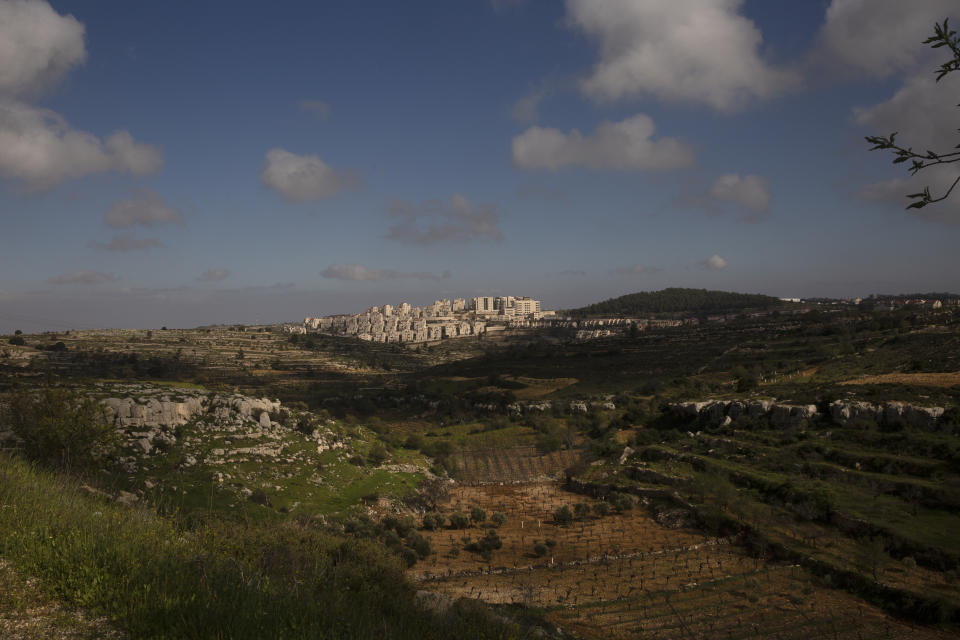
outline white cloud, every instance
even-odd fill
[[[78,270],[58,276],[49,278],[47,282],[53,284],[100,284],[120,280],[116,275],[89,270]]]
[[[331,110],[329,104],[323,101],[319,100],[304,99],[299,101],[298,106],[303,111],[311,114],[321,119],[326,119],[330,114]]]
[[[591,135],[583,135],[577,128],[565,133],[557,129],[534,126],[512,139],[512,160],[518,167],[556,169],[567,166],[579,166],[597,169],[644,170],[659,170],[689,167],[694,163],[694,150],[682,140],[667,137],[652,139],[655,127],[651,118],[643,114],[638,114],[619,122],[602,122]]]
[[[890,100],[867,108],[854,109],[854,120],[859,124],[868,126],[884,136],[898,131],[897,142],[920,150],[941,148],[957,144],[957,122],[960,111],[957,107],[956,93],[960,86],[960,77],[950,74],[937,83],[931,70],[926,70],[921,74],[908,78]]]
[[[167,224],[183,224],[183,216],[180,211],[167,205],[161,196],[149,189],[141,188],[135,193],[134,197],[117,201],[104,215],[104,223],[108,226],[116,228],[128,228],[135,225],[141,225],[147,227],[161,226]]]
[[[159,240],[155,238],[136,238],[133,234],[129,233],[117,234],[108,242],[92,241],[88,244],[91,248],[102,249],[112,251],[128,251],[164,247],[165,245]]]
[[[738,174],[728,174],[720,177],[712,184],[708,192],[709,197],[722,202],[730,202],[740,206],[748,211],[747,220],[755,220],[769,211],[771,199],[766,178],[758,175],[746,175],[742,177]]]
[[[540,89],[534,89],[518,100],[513,106],[511,110],[511,117],[515,120],[522,123],[529,123],[537,121],[539,114],[539,103],[546,97],[546,93]]]
[[[583,80],[581,88],[588,96],[605,101],[650,95],[669,101],[702,103],[722,111],[731,111],[742,107],[751,100],[770,98],[796,85],[799,77],[791,71],[775,68],[764,61],[759,52],[763,35],[754,23],[740,14],[743,0],[566,0],[568,22],[598,42],[601,57],[588,77]]]
[[[316,155],[297,155],[278,147],[267,152],[264,167],[260,174],[260,179],[264,185],[273,189],[290,201],[299,202],[329,198],[344,190],[358,186],[360,182],[354,172],[336,170],[326,164]]]
[[[700,262],[700,265],[708,269],[717,271],[725,269],[728,265],[728,261],[717,254],[715,254]]]
[[[103,140],[90,133],[71,129],[64,119],[53,111],[32,107],[19,101],[0,101],[0,177],[22,181],[31,191],[49,188],[65,180],[108,171],[124,171],[137,175],[154,173],[163,165],[162,152],[156,147],[135,141],[127,131],[115,131]]]
[[[824,63],[832,65],[840,64],[879,77],[883,77],[911,67],[927,52],[921,43],[933,32],[933,24],[941,21],[957,9],[956,0],[832,0],[826,12],[825,22],[821,28],[815,56]]]
[[[439,280],[449,278],[451,272],[445,271],[439,275],[427,272],[402,272],[390,269],[372,269],[359,264],[332,264],[319,273],[323,278],[353,281],[372,281],[407,278],[425,280]]]
[[[84,26],[70,15],[63,16],[56,13],[47,2],[40,0],[6,0],[0,3],[0,89],[0,93],[10,96],[37,92],[57,82],[59,78],[73,67],[85,61]]]
[[[869,108],[855,109],[854,117],[857,123],[871,128],[874,133],[885,136],[897,131],[896,143],[922,153],[928,149],[941,153],[954,151],[954,146],[960,143],[960,137],[957,133],[957,121],[960,110],[956,105],[956,93],[960,84],[960,77],[950,74],[937,83],[930,70],[923,70],[922,74],[906,79],[900,89],[887,101]],[[913,200],[906,199],[906,194],[921,192],[925,186],[929,186],[933,198],[942,196],[960,173],[958,164],[937,165],[923,170],[911,177],[907,171],[908,163],[897,165],[902,168],[904,176],[867,185],[860,194],[869,199],[895,202],[905,207]],[[922,209],[910,209],[911,214],[932,221],[960,223],[960,187],[945,201],[930,205]],[[887,151],[874,151],[875,154],[886,153],[892,162],[894,156]]]
[[[196,278],[197,281],[204,282],[217,282],[226,279],[231,273],[231,271],[227,269],[214,268],[210,268]]]
[[[650,275],[658,273],[662,270],[661,269],[640,264],[631,265],[631,266],[618,267],[613,271],[617,275]]]
[[[416,244],[427,245],[445,241],[458,242],[467,242],[480,239],[500,241],[504,238],[498,226],[499,218],[496,206],[489,204],[474,205],[466,198],[459,194],[453,194],[447,202],[436,200],[427,201],[419,207],[406,200],[395,199],[390,203],[389,212],[391,216],[398,219],[398,223],[390,227],[388,238],[394,240]]]

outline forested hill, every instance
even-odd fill
[[[743,310],[749,308],[770,308],[784,304],[778,298],[757,294],[747,294],[701,289],[669,288],[661,291],[632,293],[576,309],[569,310],[569,314],[575,316],[633,316],[654,313],[714,313]]]

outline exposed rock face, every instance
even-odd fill
[[[936,428],[945,411],[944,407],[922,407],[900,402],[890,402],[883,405],[875,405],[865,402],[846,402],[837,400],[830,405],[830,413],[831,419],[839,424],[855,423],[859,421],[868,421],[886,425],[906,427],[929,430]]]
[[[102,401],[108,417],[122,434],[138,456],[151,456],[177,443],[176,428],[201,419],[208,430],[255,435],[273,431],[279,425],[271,421],[270,415],[280,410],[281,401],[235,395],[228,396],[216,395],[210,396],[199,391],[177,389],[175,393],[168,390],[138,385],[118,389],[132,394],[127,397],[108,397]],[[320,446],[332,448],[325,438],[318,435],[317,441]],[[196,458],[187,455],[184,466],[196,464]],[[137,463],[132,459],[124,468],[135,469]]]
[[[579,401],[571,401],[569,405],[569,409],[571,413],[588,413],[588,408],[585,402]]]
[[[205,409],[206,398],[201,396],[191,396],[178,401],[171,401],[165,396],[161,398],[107,398],[104,402],[108,410],[108,416],[120,427],[152,427],[161,426],[176,427],[187,423],[201,413]]]
[[[855,425],[860,422],[870,422],[880,425],[899,426],[927,430],[936,430],[945,411],[944,407],[922,407],[900,402],[892,402],[876,405],[867,402],[838,400],[829,405],[828,415],[821,414],[815,405],[794,405],[778,403],[773,400],[759,400],[753,401],[737,400],[731,401],[721,400],[678,403],[670,406],[678,415],[690,418],[695,417],[715,425],[725,425],[742,416],[753,418],[767,418],[774,428],[788,428],[800,426],[806,421],[827,419],[841,425]]]

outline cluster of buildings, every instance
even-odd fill
[[[541,310],[541,302],[527,297],[501,296],[497,297],[456,298],[452,300],[442,299],[421,308],[405,303],[395,306],[388,304],[371,308],[360,314],[305,318],[302,326],[287,328],[298,333],[321,333],[354,337],[364,340],[388,343],[414,343],[436,341],[448,338],[480,335],[489,331],[505,329],[507,323],[516,319],[538,320],[555,312]]]

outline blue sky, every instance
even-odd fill
[[[532,295],[549,308],[574,306],[629,292],[687,286],[794,296],[863,296],[875,292],[960,290],[960,195],[919,212],[907,212],[905,194],[929,183],[935,191],[958,174],[948,166],[912,178],[880,152],[868,152],[862,136],[899,130],[905,143],[942,149],[957,143],[957,79],[934,83],[932,70],[942,56],[920,44],[954,7],[952,0],[832,0],[797,2],[722,0],[537,0],[167,3],[0,1],[0,331],[101,327],[191,326],[219,322],[270,322],[361,310],[373,304],[489,294]]]

